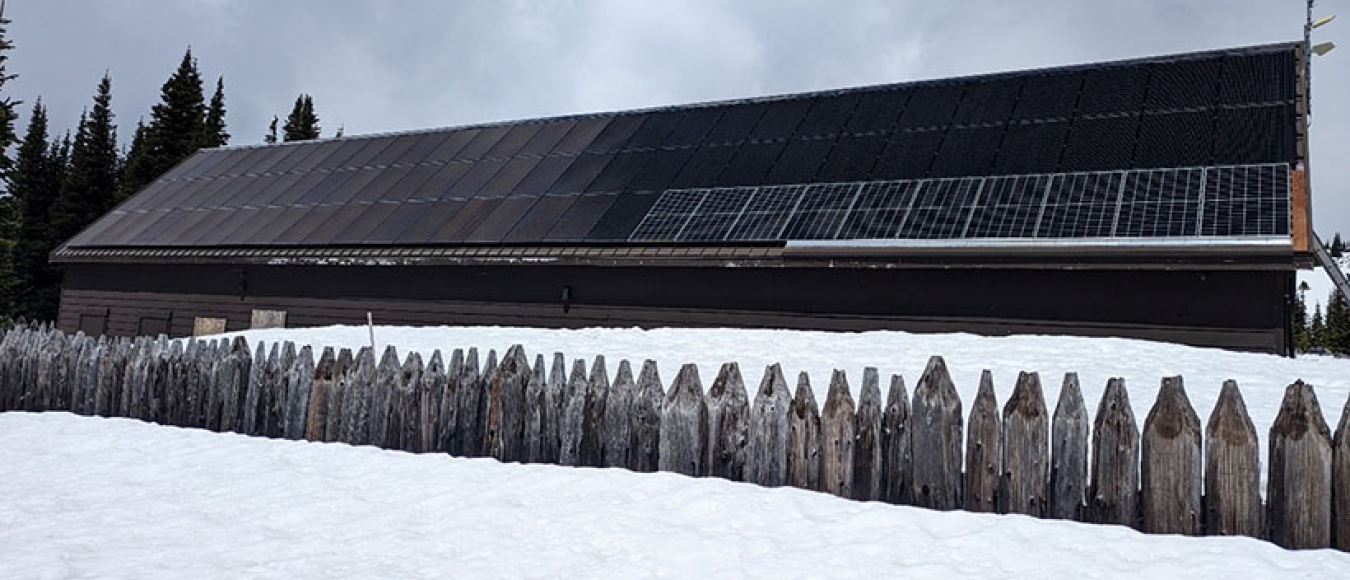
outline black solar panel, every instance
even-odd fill
[[[1126,175],[1120,204],[1120,208],[1113,234],[1117,237],[1177,237],[1197,235],[1203,170],[1197,169],[1187,169],[1177,170],[1166,169],[1130,172]]]
[[[1116,213],[1119,207],[1120,186],[1122,182],[1122,174],[1118,172],[1078,173],[1057,175],[1053,177],[1037,232],[1037,237],[1054,238],[1093,238],[1108,237],[1112,235]]]
[[[1217,58],[1191,59],[1168,63],[1160,63],[1152,66],[1144,108],[1151,110],[1165,110],[1206,108],[1214,106],[1217,98],[1219,74],[1223,59]]]
[[[1035,176],[992,177],[985,180],[980,198],[972,214],[971,221],[963,237],[974,238],[1027,238],[1035,236],[1048,193],[1050,178],[1044,175]]]
[[[1281,165],[1250,166],[1213,168],[1207,171],[1205,193],[1202,203],[1201,235],[1208,236],[1258,235],[1284,235],[1290,232],[1289,216],[1288,169]]]

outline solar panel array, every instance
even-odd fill
[[[1065,238],[1172,238],[1205,236],[1252,237],[1290,234],[1290,168],[1286,163],[1237,166],[1163,169],[776,186],[671,190],[663,194],[629,239],[635,242],[737,242],[821,240]]]
[[[1241,166],[1297,162],[1296,43],[1103,64],[881,86],[762,99],[257,147],[201,151],[67,243],[72,247],[154,247],[401,246],[612,242],[643,238],[692,241],[869,237],[1030,236],[1037,225],[1063,231],[1100,232],[1105,225],[1168,235],[1180,226],[1150,222],[1207,214],[1206,232],[1246,231],[1253,209],[1247,190],[1214,184],[1212,205],[1168,197],[1197,188],[1189,174],[1133,182],[1124,214],[1102,200],[1115,198],[1123,170],[1210,166]],[[684,203],[662,192],[705,190],[721,192],[672,232],[654,216],[681,214],[656,205]],[[1032,217],[1027,200],[1044,196],[1048,179],[1054,186],[1043,210]],[[1280,219],[1266,206],[1258,219]],[[1009,181],[986,176],[1022,175]],[[1232,183],[1246,176],[1224,175]]]

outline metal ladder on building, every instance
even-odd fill
[[[1310,237],[1313,253],[1318,262],[1332,279],[1343,300],[1350,304],[1350,284],[1340,266],[1330,254],[1317,235],[1313,233]]]

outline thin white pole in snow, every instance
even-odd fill
[[[376,352],[376,346],[373,328],[373,318],[372,313],[368,311],[367,314],[367,319],[371,348],[372,353]]]

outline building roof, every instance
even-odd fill
[[[692,105],[262,146],[228,147],[198,152],[72,239],[53,256],[63,262],[81,257],[336,248],[391,249],[497,246],[804,246],[883,241],[1023,240],[1190,239],[1221,243],[1229,238],[1287,240],[1290,232],[1289,171],[1300,161],[1299,45],[1291,43],[1105,63]]]

